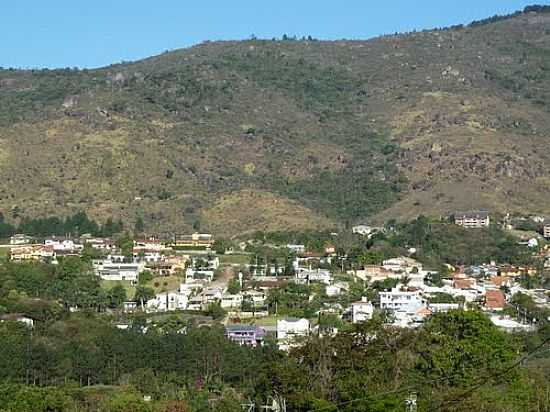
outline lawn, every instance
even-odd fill
[[[118,284],[122,285],[125,288],[127,296],[128,299],[132,299],[134,297],[135,293],[135,286],[131,284],[131,281],[126,281],[106,280],[101,280],[101,285],[102,289],[106,290],[110,290],[111,289]]]
[[[154,289],[155,293],[159,293],[163,292],[176,290],[179,289],[181,283],[185,282],[185,277],[173,276],[162,276],[151,279],[153,280],[146,285],[146,286]]]
[[[219,255],[220,263],[220,264],[225,265],[244,265],[249,263],[250,261],[250,255],[242,255],[233,254],[229,255]]]

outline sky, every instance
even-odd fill
[[[530,4],[550,4],[550,0],[387,0],[201,0],[17,0],[6,2],[0,7],[0,67],[35,68],[85,67],[91,68],[148,57],[166,51],[190,46],[208,40],[229,40],[250,38],[252,34],[259,38],[279,38],[284,34],[330,40],[339,39],[368,39],[379,35],[441,27],[464,23],[498,14],[507,14],[521,9]]]

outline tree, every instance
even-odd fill
[[[241,290],[240,282],[236,279],[234,278],[229,281],[227,289],[227,292],[231,294],[236,294],[240,292]]]
[[[221,306],[219,303],[211,303],[205,312],[206,315],[211,317],[216,320],[220,320],[224,318],[226,314],[226,312]]]
[[[126,290],[119,282],[109,290],[108,294],[109,306],[112,308],[120,308],[127,299],[127,295]]]
[[[152,281],[153,279],[153,274],[149,271],[144,271],[138,274],[138,281],[139,285],[145,285]]]
[[[140,303],[142,307],[143,308],[146,302],[151,299],[155,297],[155,293],[153,289],[148,287],[145,287],[140,285],[136,287],[135,295],[134,296],[134,300],[140,302]]]
[[[139,234],[143,233],[144,231],[144,222],[141,216],[138,216],[135,223],[134,229],[134,233]]]

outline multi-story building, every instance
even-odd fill
[[[371,302],[368,302],[367,297],[362,297],[361,301],[353,302],[352,305],[352,323],[358,323],[366,321],[372,318],[374,312],[374,308]]]
[[[425,303],[419,291],[402,291],[397,288],[393,288],[390,292],[379,292],[380,302],[380,308],[383,309],[390,310],[396,313],[401,313],[409,315],[413,315],[421,308],[425,306]]]
[[[300,340],[304,339],[309,335],[310,329],[310,325],[309,320],[302,318],[303,319],[287,318],[289,319],[277,320],[277,340],[279,349],[283,350],[287,350],[300,344]]]
[[[144,270],[144,265],[136,263],[125,263],[113,262],[109,260],[101,261],[94,262],[94,268],[95,274],[104,280],[130,281],[137,282],[139,273]]]
[[[193,249],[193,248],[200,249],[208,249],[212,247],[214,243],[213,235],[209,234],[194,233],[191,235],[175,235],[172,245],[176,248],[180,248]]]
[[[466,228],[479,228],[488,227],[490,223],[490,219],[488,211],[469,211],[467,212],[456,212],[454,215],[454,221],[456,225],[462,226]]]
[[[247,325],[238,324],[226,326],[225,331],[225,336],[232,341],[244,346],[248,346],[255,347],[263,344],[266,333],[264,329],[253,325]]]
[[[550,219],[546,219],[543,224],[543,235],[546,239],[550,239]]]

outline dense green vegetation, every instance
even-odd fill
[[[328,410],[333,411],[401,411],[410,392],[418,393],[419,411],[466,411],[472,408],[488,411],[515,411],[536,410],[547,405],[548,369],[538,368],[548,364],[548,359],[535,347],[523,363],[516,362],[526,354],[526,340],[498,331],[483,314],[473,311],[437,315],[420,331],[383,327],[380,318],[329,338],[312,337],[307,345],[287,355],[278,351],[270,344],[258,349],[251,349],[233,344],[223,337],[223,328],[186,326],[186,333],[152,327],[145,333],[137,320],[129,330],[119,330],[92,315],[71,315],[69,319],[37,326],[32,333],[24,325],[8,322],[0,324],[0,341],[4,344],[0,359],[0,410],[24,412],[59,411],[237,411],[241,400],[249,398],[261,403],[276,392],[285,397],[290,411]],[[550,339],[546,330],[539,333],[541,339]],[[151,396],[152,402],[143,402],[143,395]]]
[[[108,218],[105,223],[101,225],[88,217],[85,212],[78,212],[73,215],[65,218],[53,217],[37,218],[31,219],[22,217],[20,224],[16,226],[4,221],[3,215],[0,215],[0,237],[5,238],[17,233],[22,233],[35,236],[68,235],[78,236],[84,234],[90,234],[94,236],[110,236],[123,231],[123,225],[121,220],[114,222],[112,218]]]

